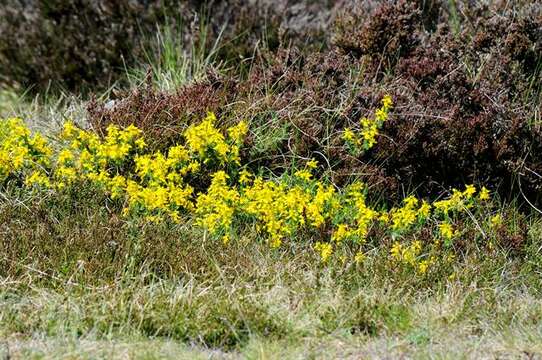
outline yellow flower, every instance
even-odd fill
[[[469,199],[475,194],[477,190],[476,189],[474,185],[468,185],[467,184],[466,189],[463,193],[464,196]]]
[[[495,214],[497,215],[492,216],[490,220],[490,223],[493,228],[497,227],[501,225],[502,225],[503,221],[502,216],[499,214]]]
[[[448,223],[443,223],[439,224],[439,231],[441,236],[445,239],[450,240],[454,235],[453,229],[451,225]]]
[[[328,206],[332,207],[332,202],[335,195],[335,190],[333,186],[326,187],[318,181],[316,194],[311,199],[310,194],[306,193],[302,196],[304,202],[303,206],[305,207],[306,217],[310,222],[311,225],[315,227],[319,227],[324,224],[327,219],[331,216],[333,210],[326,211]]]
[[[228,133],[231,140],[232,140],[236,143],[240,143],[243,142],[244,138],[248,132],[249,129],[248,124],[244,121],[240,121],[238,124],[228,129]]]
[[[394,259],[399,260],[402,258],[403,249],[401,244],[398,242],[394,242],[394,243],[390,251],[390,254]]]
[[[272,237],[272,238],[270,242],[270,246],[275,249],[280,247],[282,243],[282,240],[278,237]]]
[[[208,112],[206,117],[203,122],[206,122],[213,123],[217,120],[216,115],[212,112]]]
[[[422,275],[426,273],[429,267],[429,261],[427,260],[422,260],[418,265],[418,266],[417,270],[419,274],[423,274]]]
[[[294,175],[295,176],[305,181],[310,181],[312,175],[309,171],[305,170],[299,170],[295,172]]]
[[[60,179],[62,179],[62,183],[63,183],[62,187],[65,185],[73,183],[77,178],[77,174],[75,169],[73,167],[61,166],[56,169],[55,175]]]
[[[180,164],[189,160],[190,158],[189,154],[187,150],[184,146],[180,145],[178,145],[170,148],[169,148],[167,160],[168,164],[173,166],[176,165]]]
[[[388,112],[392,105],[391,96],[387,95],[382,100],[382,107],[376,110],[374,115],[374,119],[364,118],[360,119],[361,130],[360,131],[360,138],[351,130],[347,128],[344,131],[342,139],[354,146],[357,151],[363,140],[363,146],[364,150],[368,150],[373,147],[376,142],[376,136],[378,135],[379,131],[383,124],[388,118]]]
[[[333,248],[331,244],[322,242],[317,242],[314,247],[316,251],[320,253],[321,258],[322,262],[327,262],[327,261],[332,254],[333,252]]]
[[[248,170],[244,169],[239,173],[239,182],[241,185],[245,185],[250,183],[252,176],[252,175]]]
[[[226,235],[223,235],[222,240],[223,244],[226,245],[230,242],[230,236],[228,234],[224,234]]]
[[[409,265],[412,266],[416,266],[416,259],[419,254],[421,251],[422,246],[420,241],[416,240],[409,246],[404,249],[403,250],[401,256],[402,254],[402,259],[404,263]]]
[[[61,135],[61,139],[62,138],[67,140],[72,139],[79,133],[79,129],[76,127],[72,121],[68,121],[64,123],[63,128]]]
[[[351,129],[347,128],[345,128],[344,130],[343,137],[342,135],[343,140],[348,141],[346,142],[356,143],[356,138],[354,133]]]
[[[377,124],[373,121],[367,118],[363,118],[362,120],[361,118],[361,127],[362,125],[361,135],[364,141],[365,149],[369,149],[375,145],[376,141],[376,136],[378,135],[378,131]]]
[[[417,217],[417,213],[408,203],[403,207],[398,209],[394,209],[391,211],[392,225],[392,229],[396,231],[405,231],[409,229],[415,222]]]
[[[358,264],[360,264],[364,262],[366,258],[366,256],[362,251],[358,251],[355,256],[354,259],[354,261]]]
[[[306,164],[309,169],[314,169],[318,166],[318,162],[314,159],[312,159]]]
[[[50,182],[46,174],[40,171],[34,171],[30,176],[26,178],[25,183],[25,184],[29,186],[36,185],[44,187],[50,187]]]
[[[430,216],[431,210],[431,205],[426,202],[427,201],[422,201],[422,205],[420,207],[417,212],[419,218],[425,219],[426,218]]]
[[[74,160],[74,155],[71,151],[67,149],[62,149],[64,150],[61,150],[58,156],[58,160],[59,164],[65,165],[67,163]]]
[[[490,194],[489,190],[485,187],[482,187],[479,195],[479,199],[482,201],[489,200],[490,198]]]
[[[235,213],[239,205],[239,194],[237,190],[228,186],[227,181],[229,177],[224,171],[218,171],[212,175],[212,180],[207,192],[199,195],[196,201],[196,206],[195,211],[198,216],[198,223],[206,229],[213,235],[225,230],[229,230],[233,221]]]
[[[111,197],[112,199],[116,199],[120,197],[123,193],[126,185],[126,178],[120,175],[117,175],[110,180],[108,185],[111,193]]]
[[[338,243],[352,236],[353,232],[352,231],[348,229],[348,225],[346,224],[339,224],[337,228],[333,233],[331,239],[334,241],[338,242]]]
[[[392,99],[390,95],[385,95],[382,100],[383,108],[386,109],[390,109],[393,104],[393,103]]]
[[[384,107],[380,109],[377,109],[375,113],[375,117],[376,121],[381,122],[383,122],[387,120],[388,116],[388,114]]]
[[[409,196],[402,201],[404,202],[406,207],[411,208],[415,207],[418,203],[418,199],[412,195]]]
[[[134,143],[138,149],[143,150],[146,146],[145,140],[142,138],[138,138]]]

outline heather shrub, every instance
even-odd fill
[[[335,43],[338,48],[356,57],[367,55],[375,61],[385,60],[384,65],[409,52],[420,41],[419,36],[421,21],[421,12],[414,2],[402,0],[397,2],[385,2],[371,11],[369,5],[365,2],[355,5],[341,16],[336,23],[336,30]]]
[[[499,4],[476,6],[462,4],[459,28],[452,29],[453,22],[443,22],[451,16],[449,9],[443,13],[437,31],[429,34],[413,11],[406,11],[411,21],[401,24],[401,7],[416,7],[415,2],[384,3],[356,20],[358,25],[345,32],[344,21],[339,23],[337,46],[339,51],[369,59],[365,79],[368,89],[384,87],[393,94],[397,105],[374,150],[359,158],[360,162],[376,164],[386,178],[407,179],[415,187],[424,192],[438,192],[444,187],[467,181],[479,181],[501,187],[506,196],[517,192],[510,192],[511,186],[522,184],[523,189],[531,198],[540,187],[539,164],[536,154],[540,147],[540,128],[532,125],[540,110],[540,47],[542,43],[540,10],[529,4],[513,4],[509,9]],[[375,104],[375,91],[361,90],[346,117],[354,120]],[[396,41],[403,46],[389,53],[382,47],[371,48],[382,36],[377,29],[386,27],[392,28],[385,43],[391,45]],[[356,47],[345,45],[341,36],[357,43]],[[347,37],[359,30],[362,35]],[[401,37],[403,29],[410,38]]]
[[[540,147],[540,129],[532,126],[532,122],[540,108],[540,86],[540,67],[533,67],[533,63],[540,63],[540,52],[534,55],[542,42],[542,37],[531,29],[540,28],[542,22],[538,21],[538,26],[526,25],[536,20],[524,18],[495,18],[487,20],[491,25],[512,30],[492,32],[492,40],[480,47],[472,46],[443,28],[409,55],[399,61],[389,86],[394,88],[399,107],[406,110],[397,113],[393,120],[386,125],[387,137],[383,138],[377,153],[388,158],[386,167],[402,178],[410,178],[414,184],[452,184],[467,180],[504,185],[504,191],[509,191],[517,176],[521,176],[527,189],[533,191],[539,188],[541,179],[524,167],[539,172],[540,164],[534,155]],[[489,25],[482,23],[477,30],[477,34],[472,41],[479,44],[480,39],[490,37],[483,35]],[[523,38],[526,44],[518,49],[510,46],[518,38]]]
[[[322,48],[327,46],[330,37],[329,26],[336,14],[347,1],[335,1],[281,0],[277,1],[265,0],[253,1],[249,0],[217,1],[209,1],[209,8],[212,15],[209,20],[211,22],[215,38],[221,36],[220,58],[235,62],[244,59],[252,59],[260,49],[276,50],[280,47],[293,46],[308,52]]]
[[[131,121],[136,123],[159,148],[178,140],[179,129],[186,127],[193,115],[201,116],[207,109],[216,112],[225,126],[241,119],[250,120],[252,129],[247,138],[247,151],[241,155],[253,169],[265,168],[280,175],[302,159],[315,158],[322,165],[315,171],[328,174],[339,186],[360,177],[389,197],[395,197],[400,186],[406,186],[425,194],[437,194],[443,189],[464,183],[479,182],[502,188],[503,194],[510,195],[510,187],[518,185],[517,178],[521,176],[522,189],[531,196],[542,184],[542,165],[536,155],[541,147],[540,126],[535,123],[540,110],[540,73],[541,19],[535,7],[527,5],[510,9],[479,7],[461,8],[460,28],[452,29],[450,8],[437,10],[428,2],[402,1],[381,3],[363,2],[356,4],[367,11],[338,19],[333,47],[309,52],[294,46],[258,51],[247,71],[211,75],[201,84],[184,86],[175,94],[162,93],[158,101],[150,88],[140,91],[120,100],[111,110],[96,101],[91,107],[91,123],[102,129],[109,124],[127,125]],[[372,113],[385,93],[390,93],[396,105],[376,139],[376,145],[370,150],[357,154],[350,153],[343,139],[344,128],[359,128],[359,120]]]
[[[151,83],[119,95],[119,99],[110,101],[106,103],[93,99],[87,104],[88,118],[93,129],[101,135],[106,134],[107,127],[112,124],[123,127],[133,124],[145,132],[149,140],[149,145],[153,148],[164,149],[178,141],[182,131],[196,119],[198,120],[210,111],[220,113],[220,107],[228,102],[236,84],[215,74],[210,76],[205,80],[195,83],[186,85],[173,92],[157,90]]]
[[[72,90],[93,86],[100,88],[107,88],[123,73],[125,66],[130,66],[141,53],[142,32],[155,30],[157,25],[163,22],[165,2],[160,0],[152,1],[111,1],[107,0],[93,1],[81,0],[59,1],[19,1],[9,0],[0,7],[0,32],[2,36],[0,40],[0,79],[4,82],[20,84],[24,87],[47,88],[52,85]],[[184,8],[177,5],[173,11],[181,13]]]

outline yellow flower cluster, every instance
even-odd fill
[[[3,122],[0,127],[0,183],[6,181],[10,177],[17,177],[25,176],[27,185],[37,184],[46,187],[49,183],[44,171],[50,164],[52,152],[52,149],[44,138],[39,134],[31,135],[30,131],[19,118],[11,118]]]
[[[406,246],[396,241],[393,245],[390,251],[390,255],[395,262],[403,264],[415,269],[416,272],[420,274],[425,274],[428,270],[432,264],[434,264],[436,260],[435,255],[428,258],[422,258],[422,244],[419,240],[415,240],[410,244]]]
[[[358,132],[356,132],[348,128],[344,129],[343,138],[352,151],[357,152],[369,150],[371,148],[376,144],[376,138],[383,124],[388,118],[389,111],[393,105],[393,101],[389,95],[386,95],[382,100],[382,106],[375,111],[374,118],[367,118],[365,117],[360,120],[360,128]]]
[[[431,205],[424,201],[420,201],[412,195],[403,200],[404,206],[396,209],[392,209],[389,213],[389,217],[391,220],[391,228],[395,231],[399,232],[408,230],[417,223],[422,223],[431,214]]]
[[[426,227],[434,233],[434,243],[430,246],[439,247],[441,238],[447,247],[451,246],[453,238],[459,236],[459,231],[454,231],[453,223],[458,217],[476,204],[480,204],[489,197],[489,191],[484,188],[479,192],[485,196],[474,196],[477,190],[473,185],[467,185],[463,192],[453,188],[451,197],[430,204],[413,196],[405,198],[401,207],[378,211],[366,204],[366,190],[362,184],[354,183],[343,193],[338,193],[332,201],[335,206],[334,213],[329,217],[332,219],[333,231],[330,242],[324,245],[319,242],[314,249],[321,254],[322,260],[327,261],[338,246],[345,241],[349,241],[358,245],[359,250],[355,256],[355,262],[360,263],[365,257],[363,246],[367,241],[371,229],[376,229],[394,239],[400,238],[408,234],[415,235]],[[435,256],[428,256],[422,250],[422,244],[418,239],[407,246],[396,240],[390,252],[394,260],[415,269],[417,273],[424,274],[429,270],[436,260]],[[450,211],[443,213],[443,208]]]
[[[146,146],[141,130],[132,125],[122,129],[112,125],[107,128],[107,134],[101,139],[97,134],[80,129],[71,122],[66,122],[60,135],[61,149],[54,154],[52,148],[40,134],[31,135],[29,130],[20,119],[10,119],[3,122],[0,135],[0,182],[18,174],[29,185],[60,190],[77,182],[86,181],[102,188],[109,193],[112,199],[127,198],[124,214],[143,215],[152,220],[161,220],[165,214],[175,221],[179,220],[182,211],[193,211],[195,207],[193,188],[184,181],[186,177],[199,171],[202,166],[207,166],[210,162],[222,164],[239,163],[239,148],[248,130],[248,125],[243,121],[227,130],[227,136],[223,135],[215,126],[216,117],[211,113],[199,124],[190,126],[183,134],[186,144],[171,147],[165,155],[159,152],[151,153],[145,152]]]
[[[453,239],[459,235],[459,231],[454,229],[454,227],[450,223],[451,219],[454,215],[458,215],[465,212],[473,207],[478,202],[482,202],[487,200],[490,198],[488,190],[484,187],[481,188],[478,196],[474,195],[478,192],[474,185],[467,185],[464,191],[460,191],[456,189],[452,189],[452,193],[450,197],[446,199],[434,202],[433,206],[434,206],[436,214],[443,218],[442,222],[438,226],[440,236],[444,241],[446,245],[450,245]]]
[[[141,131],[133,126],[122,129],[111,125],[103,138],[91,132],[77,128],[73,123],[67,121],[61,134],[61,146],[56,152],[40,134],[32,135],[20,119],[9,119],[0,124],[0,184],[12,179],[33,189],[38,187],[60,191],[65,187],[86,182],[101,189],[124,205],[123,216],[142,217],[152,221],[170,220],[178,223],[186,216],[191,216],[209,235],[226,243],[230,241],[240,226],[254,225],[272,247],[278,247],[285,241],[304,233],[317,235],[319,239],[314,248],[324,262],[329,261],[339,247],[355,249],[354,262],[361,263],[365,259],[373,230],[390,237],[394,242],[389,254],[393,260],[409,266],[424,275],[435,262],[435,258],[424,253],[424,245],[417,239],[407,245],[397,240],[426,228],[434,235],[435,245],[442,239],[448,247],[459,232],[453,228],[457,217],[490,197],[486,187],[479,191],[472,185],[467,185],[464,191],[453,189],[450,197],[431,203],[409,195],[401,205],[388,210],[375,208],[368,203],[368,189],[363,183],[355,182],[342,191],[314,177],[314,170],[319,164],[314,160],[308,161],[305,166],[277,179],[268,179],[255,175],[240,165],[239,152],[249,127],[244,121],[223,132],[216,127],[216,117],[210,113],[201,123],[192,125],[183,133],[184,143],[170,147],[166,153],[148,151]],[[383,122],[391,103],[391,99],[385,98],[377,117]],[[490,222],[495,226],[501,219],[496,217]],[[329,241],[321,236],[331,234]]]
[[[235,126],[228,129],[228,142],[224,135],[215,127],[216,117],[213,113],[209,113],[207,117],[199,124],[190,126],[184,133],[189,151],[197,154],[199,158],[205,164],[214,158],[218,159],[222,165],[227,162],[234,162],[239,164],[239,146],[241,145],[248,130],[248,124],[242,121]]]
[[[206,193],[201,194],[197,197],[196,212],[198,216],[198,223],[213,234],[224,232],[223,242],[229,242],[229,231],[231,228],[236,210],[239,208],[239,192],[235,189],[228,186],[227,181],[230,177],[223,171],[219,171],[213,174],[211,184]]]
[[[294,235],[296,231],[304,227],[320,228],[329,220],[333,213],[335,199],[335,189],[331,186],[315,181],[310,182],[305,178],[300,178],[296,174],[293,184],[288,185],[285,181],[276,181],[266,180],[257,176],[252,183],[241,187],[241,199],[240,203],[243,213],[253,218],[268,237],[272,247],[279,247],[285,237]],[[303,170],[311,175],[310,170]]]
[[[452,189],[450,197],[433,203],[432,205],[425,202],[416,210],[418,200],[413,197],[409,197],[404,200],[405,205],[403,208],[391,211],[393,217],[399,218],[391,226],[395,229],[400,228],[406,229],[417,221],[420,226],[427,218],[432,217],[437,226],[437,230],[434,243],[428,246],[439,247],[441,238],[447,247],[451,246],[453,239],[460,235],[460,231],[454,230],[453,219],[471,209],[478,203],[482,203],[490,198],[489,191],[484,187],[481,188],[478,196],[474,196],[477,192],[475,185],[467,185],[464,191],[456,189]],[[421,274],[425,274],[436,261],[436,257],[423,255],[432,252],[428,249],[422,253],[422,243],[418,240],[416,240],[407,246],[396,241],[393,245],[390,251],[391,258],[398,263],[401,263],[414,269]],[[448,254],[444,260],[449,261],[453,255]]]
[[[461,212],[472,207],[475,201],[476,200],[474,196],[477,190],[473,185],[467,185],[465,191],[460,191],[456,189],[452,189],[452,194],[450,198],[435,202],[434,206],[437,211],[441,213],[445,216],[448,216],[450,212]],[[483,197],[479,196],[482,201]]]

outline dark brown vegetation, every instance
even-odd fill
[[[213,1],[202,7],[200,2],[187,2],[176,10],[189,27],[206,23],[207,42],[221,37],[217,61],[225,61],[229,70],[218,73],[211,70],[204,80],[188,84],[173,92],[160,91],[149,85],[121,93],[110,103],[93,100],[88,106],[90,122],[101,133],[109,123],[125,125],[133,122],[144,130],[155,147],[166,147],[177,141],[184,127],[208,111],[214,111],[226,125],[242,118],[251,120],[250,151],[244,154],[245,161],[256,168],[263,166],[279,173],[301,158],[315,157],[339,185],[360,174],[392,195],[404,185],[427,194],[464,183],[478,182],[502,188],[504,194],[520,184],[529,198],[542,187],[542,165],[539,154],[542,149],[541,95],[542,11],[536,1],[478,3],[403,0],[397,1],[374,1],[310,2],[306,1],[252,2],[237,0],[233,2]],[[77,2],[80,9],[77,16],[69,10],[76,2],[54,2],[47,6],[30,1],[17,6],[6,6],[0,11],[11,20],[1,24],[5,29],[17,25],[0,43],[0,64],[8,59],[12,65],[2,75],[4,80],[42,84],[60,78],[68,89],[96,81],[104,84],[118,77],[117,69],[127,60],[118,55],[130,53],[137,57],[140,36],[136,29],[165,21],[159,10],[177,6],[175,2],[141,2],[135,7],[123,2]],[[360,117],[371,114],[385,92],[392,95],[396,107],[378,139],[377,147],[355,158],[347,152],[340,137],[345,126],[355,127]],[[17,20],[29,6],[31,15],[21,24]],[[67,36],[52,36],[66,31]],[[145,8],[143,17],[135,18]],[[191,18],[199,10],[199,18]]]
[[[26,0],[6,0],[0,7],[0,84],[30,88],[33,92],[63,89],[74,91],[106,89],[122,78],[126,70],[148,60],[146,52],[157,30],[162,27],[171,27],[179,32],[178,42],[187,46],[195,42],[204,42],[210,44],[221,38],[219,56],[221,60],[238,62],[240,58],[252,57],[259,43],[272,48],[277,48],[281,42],[302,46],[321,44],[326,34],[324,30],[331,16],[332,1],[274,1],[262,0],[255,2],[246,0],[224,1],[138,0],[134,1],[100,0],[54,0],[48,1]]]
[[[61,1],[27,1],[7,0],[0,8],[0,65],[2,69],[0,80],[5,83],[41,90],[58,86],[68,89],[82,89],[90,85],[100,84],[99,88],[106,88],[114,82],[125,65],[131,66],[134,56],[140,53],[141,29],[151,31],[161,20],[160,0],[150,3],[146,1],[110,1],[106,0],[94,1],[79,0]]]
[[[235,84],[227,84],[218,79],[214,81],[210,79],[203,82],[180,88],[175,93],[161,92],[149,85],[120,95],[120,99],[114,100],[106,104],[93,99],[89,102],[88,107],[89,116],[94,130],[103,135],[108,125],[114,123],[122,127],[135,123],[138,127],[144,131],[152,147],[167,148],[179,140],[180,135],[185,128],[196,119],[200,120],[209,111],[217,111],[221,106],[225,106],[230,98],[230,93],[234,88]]]

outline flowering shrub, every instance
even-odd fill
[[[14,118],[4,121],[0,129],[0,181],[6,181],[11,174],[24,174],[26,178],[26,184],[38,183],[42,185],[49,185],[48,181],[41,169],[50,165],[52,150],[45,139],[40,134],[31,135],[29,129],[24,126],[23,122],[19,119]]]
[[[3,121],[0,136],[0,180],[5,186],[9,183],[39,191],[61,191],[65,188],[87,182],[101,189],[113,200],[121,200],[124,216],[143,218],[150,221],[168,221],[179,222],[189,215],[211,236],[227,244],[241,227],[252,224],[274,249],[285,241],[311,232],[317,240],[314,248],[324,262],[328,262],[336,252],[352,249],[354,262],[362,263],[376,233],[383,235],[383,239],[391,239],[390,260],[423,275],[436,263],[451,258],[455,239],[461,236],[461,231],[457,224],[476,213],[475,209],[488,209],[489,192],[485,187],[479,190],[471,184],[462,191],[453,189],[450,197],[430,203],[412,196],[405,197],[401,206],[389,208],[375,207],[368,200],[369,188],[360,182],[355,182],[343,189],[337,189],[333,184],[314,178],[313,171],[318,165],[315,160],[308,161],[305,166],[277,179],[268,179],[250,172],[241,165],[238,154],[249,128],[243,121],[223,132],[215,126],[216,118],[211,112],[199,124],[190,125],[183,133],[184,143],[173,146],[164,154],[159,151],[149,152],[140,130],[133,125],[122,129],[112,125],[108,127],[106,136],[102,138],[93,133],[79,129],[71,122],[66,123],[60,136],[61,146],[57,150],[38,134],[32,135],[19,118]],[[206,169],[213,169],[209,186],[197,192],[190,182]],[[392,102],[386,96],[382,108],[377,111],[377,121],[384,121]],[[488,221],[480,221],[494,228],[501,218],[495,216]],[[430,232],[429,240],[422,241],[417,237]]]
[[[393,104],[391,97],[387,94],[382,100],[382,107],[376,110],[374,119],[370,119],[365,117],[360,120],[360,124],[361,128],[358,134],[348,128],[344,129],[343,139],[346,141],[353,153],[358,154],[371,148],[376,144],[376,136],[378,135],[378,131],[388,118],[388,114]]]

